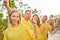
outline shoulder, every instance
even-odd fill
[[[8,33],[10,28],[7,28],[5,31],[5,33]]]

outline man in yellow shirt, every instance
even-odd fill
[[[47,16],[45,16],[47,15],[43,16],[42,22],[40,28],[43,38],[43,40],[48,40],[48,35],[47,37],[48,33],[48,32],[52,32],[52,28],[53,29],[47,22]]]
[[[31,22],[30,21],[31,14],[31,10],[26,10],[25,13],[24,18],[22,18],[21,23],[25,25],[29,30],[26,30],[30,32],[25,35],[27,35],[27,39],[29,40],[33,40],[34,36],[35,36],[34,33],[34,28]]]

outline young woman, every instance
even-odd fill
[[[9,16],[11,27],[7,28],[4,35],[4,40],[26,40],[26,36],[25,38],[26,34],[25,36],[25,30],[24,26],[19,22],[21,22],[21,18],[20,13],[16,10],[12,10]]]
[[[36,40],[43,40],[40,29],[40,20],[38,15],[36,14],[35,13],[32,17],[32,20],[31,20],[34,27],[35,39]]]

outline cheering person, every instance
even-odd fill
[[[4,40],[26,40],[25,33],[25,29],[23,25],[21,23],[21,18],[20,13],[16,10],[12,10],[9,16],[11,27],[7,28],[4,34]]]
[[[35,39],[36,40],[43,40],[40,29],[40,19],[38,15],[36,14],[35,13],[32,17],[32,20],[31,20],[34,27]]]
[[[40,28],[42,34],[43,40],[48,40],[48,35],[47,37],[48,33],[48,32],[52,32],[52,28],[53,29],[49,23],[47,23],[47,16],[45,14],[42,19],[42,22]]]

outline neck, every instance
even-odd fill
[[[18,26],[18,22],[17,24],[12,24],[12,27],[17,27]]]
[[[43,20],[42,23],[45,23]]]

